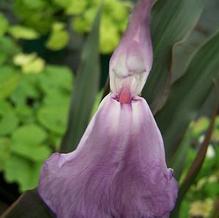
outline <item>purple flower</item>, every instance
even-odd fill
[[[119,46],[113,55],[110,64],[110,76],[112,93],[105,97],[87,128],[76,150],[67,154],[54,153],[45,163],[42,170],[38,192],[47,205],[51,208],[58,218],[167,218],[170,212],[174,207],[177,194],[177,184],[172,174],[172,170],[167,168],[165,160],[165,152],[162,137],[148,105],[144,99],[138,96],[142,89],[152,65],[152,53],[149,29],[149,17],[152,1],[150,0],[141,0],[133,12],[128,29]]]

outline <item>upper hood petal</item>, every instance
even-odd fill
[[[152,6],[154,0],[140,0],[131,14],[128,27],[118,47],[114,52],[111,58],[110,63],[110,83],[111,91],[116,94],[119,94],[120,90],[125,87],[130,89],[133,96],[139,95],[142,90],[152,66],[152,58],[153,54],[152,47],[150,31],[150,14]]]

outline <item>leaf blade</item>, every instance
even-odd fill
[[[5,218],[35,218],[39,217],[44,218],[54,218],[55,216],[41,199],[38,194],[37,191],[38,190],[30,190],[32,191],[28,191],[21,195],[21,196],[4,214],[0,217]]]
[[[166,1],[158,0],[154,6],[152,12],[152,21],[151,25],[152,31],[152,37],[154,49],[154,63],[147,82],[142,94],[146,98],[152,109],[153,113],[156,113],[163,105],[167,98],[171,81],[172,50],[174,46],[177,42],[182,41],[186,36],[194,27],[198,20],[203,10],[204,6],[204,0],[175,0],[177,1],[168,0]]]
[[[75,82],[71,103],[69,117],[68,128],[62,142],[61,150],[65,152],[70,151],[75,148],[87,125],[89,121],[90,116],[95,99],[95,97],[98,91],[100,71],[99,62],[99,28],[100,24],[101,8],[100,8],[95,19],[92,30],[89,36],[83,50],[81,64]]]
[[[204,43],[200,48],[195,54],[192,59],[184,75],[178,80],[173,84],[172,90],[167,102],[164,107],[156,116],[157,121],[162,133],[166,147],[167,153],[168,158],[172,157],[176,150],[180,140],[181,140],[190,122],[197,114],[200,108],[203,104],[210,93],[213,86],[213,81],[219,77],[219,71],[218,73],[219,64],[218,60],[219,56],[219,32],[218,32]],[[176,111],[176,105],[178,109]]]

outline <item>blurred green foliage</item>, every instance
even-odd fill
[[[18,68],[6,66],[1,67],[0,73],[1,79],[0,114],[0,170],[3,170],[5,177],[8,182],[18,182],[21,191],[35,187],[38,181],[39,171],[43,162],[51,153],[59,147],[61,137],[65,131],[71,90],[72,88],[72,73],[67,67],[63,67],[52,65],[46,65],[42,72],[35,73],[34,71],[27,74]]]
[[[72,81],[73,75],[70,68],[46,64],[44,60],[34,53],[28,54],[24,54],[20,46],[17,42],[18,39],[32,40],[40,36],[34,29],[19,25],[15,25],[11,26],[4,15],[0,13],[0,82],[0,171],[3,171],[7,182],[18,182],[20,191],[24,191],[34,187],[38,184],[39,171],[43,162],[52,152],[58,148],[62,136],[66,128],[69,101],[72,88]]]
[[[49,35],[48,41],[46,43],[46,47],[52,50],[59,50],[64,48],[68,45],[70,38],[70,34],[73,30],[78,33],[88,33],[91,29],[91,27],[101,0],[52,0],[48,1],[40,0],[13,0],[13,12],[19,20],[22,25],[10,27],[9,31],[15,38],[30,39],[36,39],[43,35]],[[127,19],[131,6],[130,2],[124,2],[116,0],[105,0],[103,13],[100,30],[100,48],[102,53],[109,53],[113,51],[117,45],[119,41],[121,33],[124,31],[127,23]],[[0,31],[6,31],[7,25],[7,20],[3,17],[0,22],[0,26],[5,27]]]
[[[192,186],[190,190],[187,194],[182,204],[182,207],[180,211],[180,218],[195,217],[199,217],[208,218],[212,215],[214,207],[214,201],[218,200],[219,192],[219,115],[216,119],[215,127],[212,135],[210,144],[207,151],[206,157],[201,170],[196,179],[196,182]],[[189,142],[189,148],[185,162],[185,168],[181,180],[182,180],[187,171],[191,165],[197,153],[199,143],[203,140],[204,134],[208,128],[209,120],[207,117],[202,117],[197,120],[191,123],[189,131],[191,131]]]

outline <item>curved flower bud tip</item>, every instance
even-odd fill
[[[110,76],[112,93],[105,97],[101,103],[97,112],[94,116],[87,128],[76,150],[67,154],[63,154],[55,153],[47,160],[42,169],[38,191],[44,201],[59,218],[168,218],[170,212],[174,207],[177,195],[177,183],[173,176],[172,170],[167,168],[165,160],[165,152],[162,137],[147,102],[142,98],[136,95],[141,92],[151,67],[152,59],[152,54],[151,43],[149,35],[149,15],[152,4],[150,0],[141,0],[134,10],[126,33],[122,40],[120,45],[113,55],[110,64]]]
[[[130,17],[129,25],[118,47],[113,54],[110,61],[110,81],[111,91],[118,94],[123,87],[129,87],[132,95],[139,95],[141,92],[145,83],[152,66],[152,56],[153,56],[149,26],[150,22],[150,13],[153,2],[153,0],[141,0],[137,5],[134,10]]]

